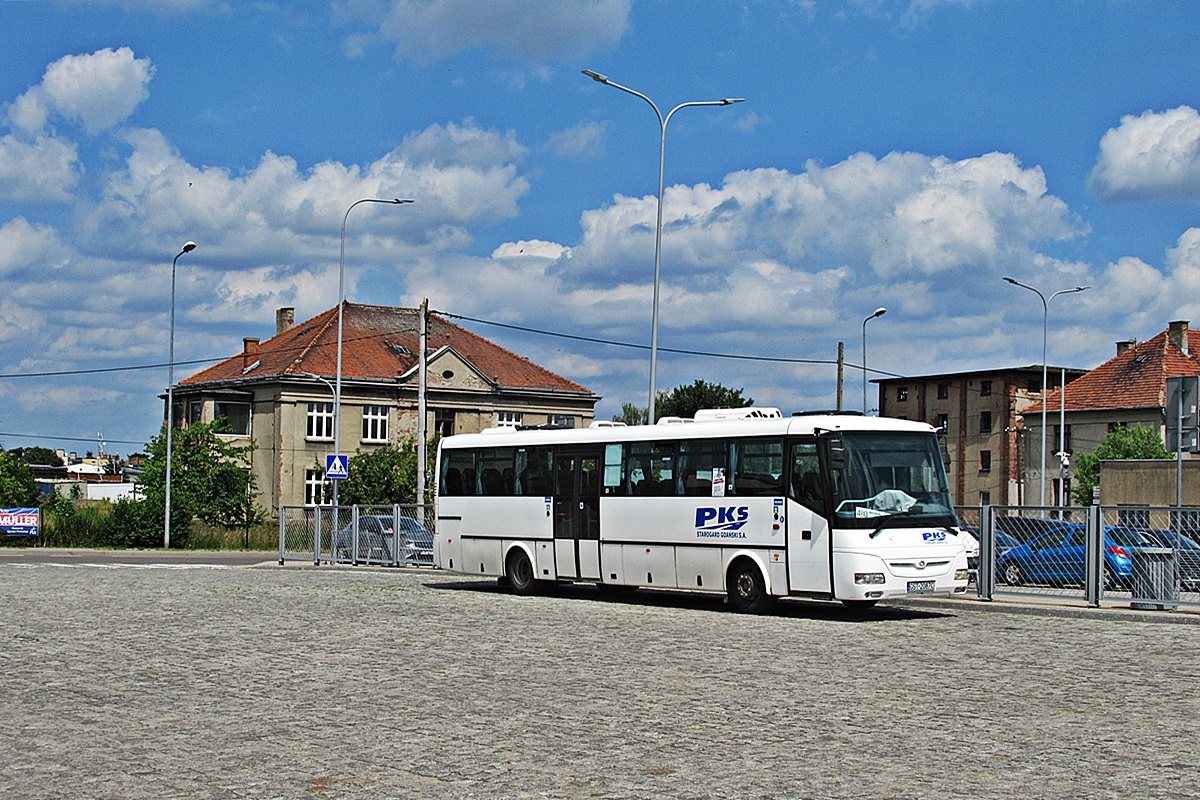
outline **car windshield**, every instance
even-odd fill
[[[876,528],[884,517],[902,514],[892,526],[957,526],[938,442],[934,435],[917,433],[883,434],[856,433],[844,435],[845,468],[833,472],[836,524],[841,527]]]

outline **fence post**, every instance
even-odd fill
[[[1102,597],[1103,569],[1103,513],[1100,506],[1087,506],[1085,538],[1085,600],[1088,607],[1098,608]]]
[[[281,506],[279,516],[279,549],[278,562],[281,566],[285,564],[285,546],[286,516],[284,507]]]
[[[322,531],[321,524],[322,515],[321,513],[322,505],[317,505],[313,507],[314,521],[314,551],[313,560],[314,566],[319,566],[320,560],[320,551]]]
[[[979,518],[980,548],[976,579],[977,583],[977,592],[980,599],[991,602],[994,588],[995,562],[995,539],[994,535],[993,510],[990,505],[981,505]]]

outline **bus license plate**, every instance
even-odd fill
[[[935,581],[908,581],[907,588],[909,594],[932,594],[935,590]]]

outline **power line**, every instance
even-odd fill
[[[434,312],[449,319],[456,319],[544,336],[639,350],[650,350],[649,345],[617,341],[562,333],[498,322],[440,311]],[[660,352],[668,352],[683,355],[760,362],[798,364],[837,365],[837,360],[790,358],[771,356],[761,356],[658,347]],[[875,369],[868,368],[868,372],[899,378],[906,376]],[[846,366],[856,369],[863,367],[844,362]]]
[[[55,441],[85,442],[96,443],[97,437],[75,437],[63,436],[26,434],[6,432],[0,432],[0,437],[11,438],[37,439]],[[111,439],[105,436],[103,440],[106,444],[128,444],[141,446],[145,446],[148,442],[142,441]]]

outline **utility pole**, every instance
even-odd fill
[[[837,377],[836,410],[840,412],[843,410],[843,400],[844,368],[845,364],[844,357],[844,342],[839,341],[837,351]]]

